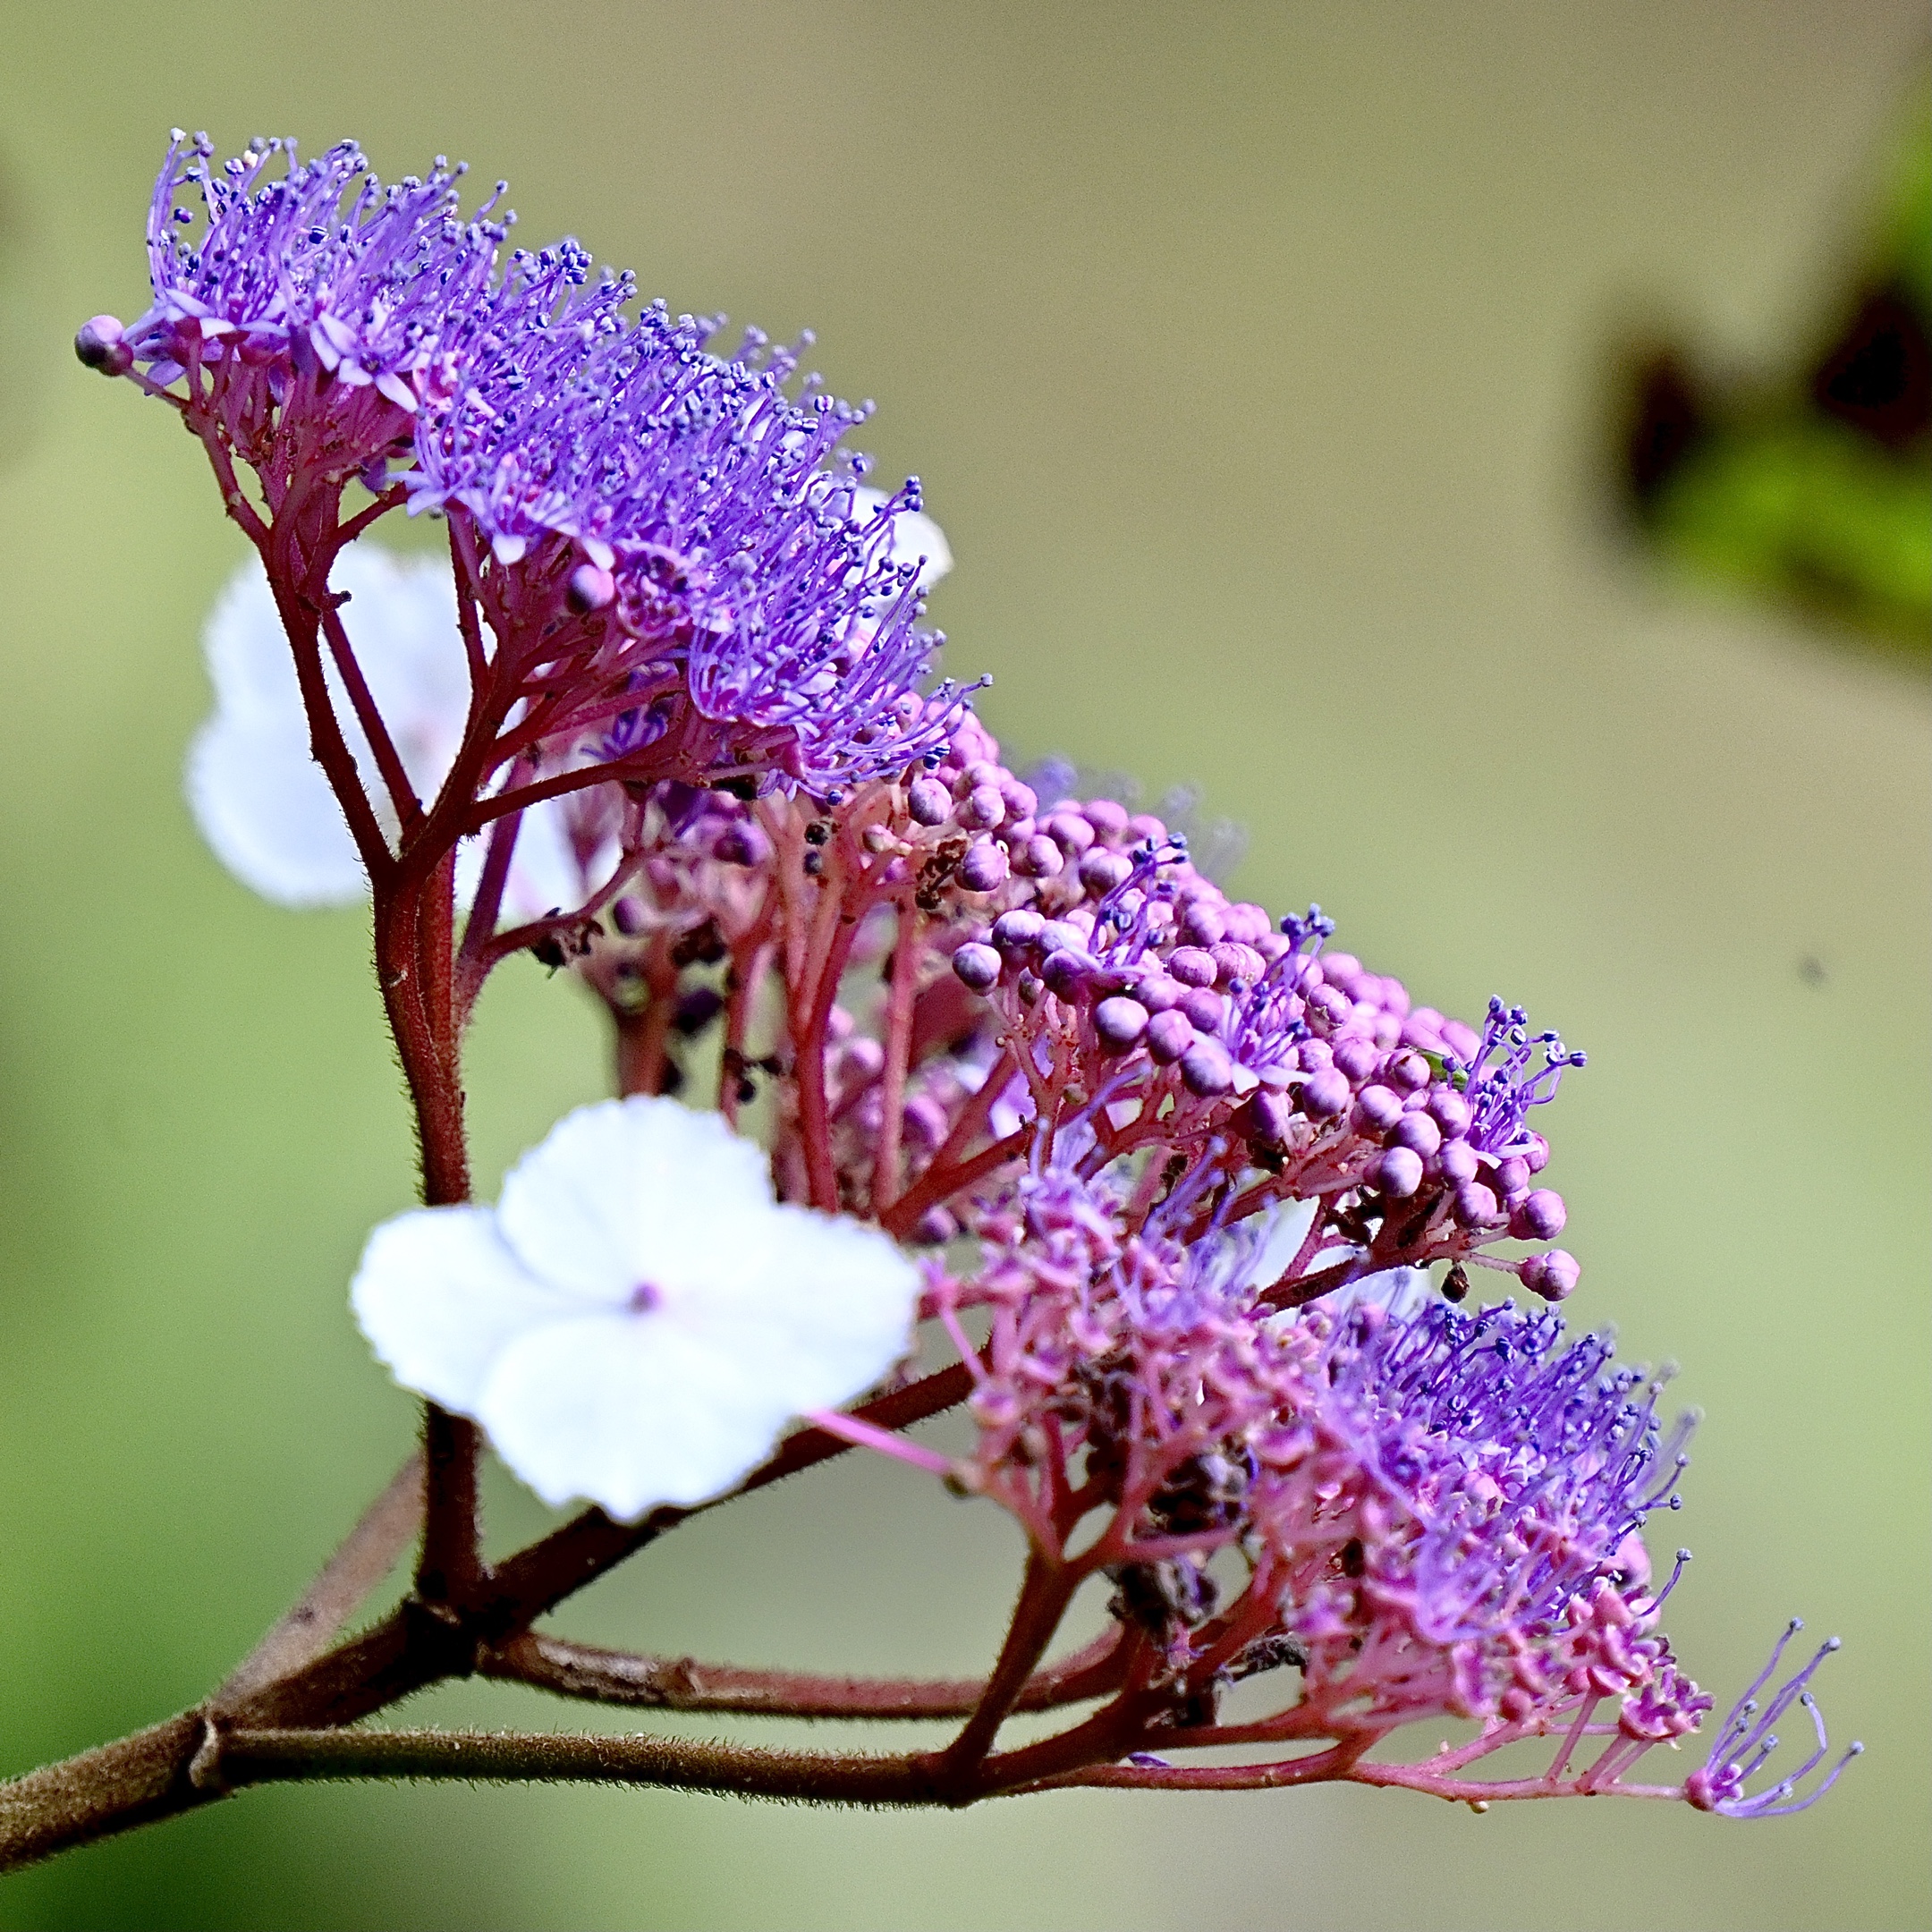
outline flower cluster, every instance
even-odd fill
[[[843,440],[866,413],[827,397],[756,331],[721,357],[716,322],[644,308],[573,242],[501,259],[509,216],[459,214],[455,170],[382,189],[350,145],[305,165],[272,142],[216,171],[208,141],[175,140],[149,223],[156,306],[132,326],[89,322],[79,352],[182,411],[259,555],[210,629],[217,708],[190,767],[196,812],[220,857],[271,898],[313,903],[374,886],[377,970],[421,1128],[427,1208],[377,1230],[352,1291],[358,1319],[401,1382],[487,1432],[546,1500],[587,1496],[624,1523],[783,1471],[788,1424],[881,1450],[1012,1512],[1031,1551],[1007,1644],[945,1767],[947,1799],[1075,1782],[1191,1787],[1351,1778],[1469,1800],[1634,1792],[1741,1818],[1799,1809],[1835,1779],[1809,1687],[1824,1651],[1758,1705],[1785,1645],[1681,1785],[1633,1784],[1645,1754],[1697,1730],[1712,1707],[1664,1639],[1646,1547],[1646,1518],[1675,1506],[1689,1427],[1660,1422],[1657,1385],[1555,1313],[1579,1284],[1542,1112],[1584,1057],[1499,997],[1470,1025],[1330,945],[1332,919],[1233,899],[1195,864],[1181,830],[1048,768],[1022,779],[953,685],[930,689],[921,599],[950,560],[913,483],[883,496]],[[582,979],[610,1013],[621,1099],[571,1116],[512,1174],[494,1210],[469,1205],[459,1071],[462,1021],[489,966],[521,949]],[[451,582],[354,547],[370,523],[402,507],[447,521]],[[1113,1586],[1111,1633],[1079,1671],[1034,1673],[1076,1591],[1103,1572]],[[1002,1719],[1024,1698],[1103,1705],[1055,1739],[988,1756]],[[1462,1719],[1476,1735],[1417,1764],[1368,1760],[1371,1746],[1420,1719]],[[964,1401],[973,1446],[951,1462],[903,1430]],[[1816,1753],[1776,1776],[1775,1724],[1798,1701],[1818,1724]],[[1229,1688],[1263,1675],[1293,1692],[1258,1719],[1223,1719]],[[1240,1766],[1174,1765],[1174,1750],[1292,1744],[1297,1754]],[[1544,1739],[1552,1755],[1532,1776],[1470,1774],[1497,1750]],[[1476,1268],[1503,1272],[1536,1301],[1463,1309]],[[952,1360],[915,1378],[912,1324]]]
[[[1197,1773],[1154,1758],[1196,1744],[1335,1741],[1351,1776],[1470,1797],[1636,1791],[1752,1816],[1817,1796],[1792,1792],[1817,1763],[1750,1795],[1736,1737],[1701,1783],[1657,1788],[1631,1781],[1644,1753],[1696,1730],[1710,1707],[1661,1635],[1642,1523],[1676,1504],[1689,1424],[1660,1424],[1657,1385],[1532,1301],[1462,1310],[1474,1267],[1506,1269],[1544,1303],[1569,1295],[1579,1267],[1549,1241],[1565,1224],[1540,1112],[1582,1057],[1499,999],[1475,1026],[1412,1003],[1402,984],[1325,946],[1333,927],[1316,909],[1276,921],[1202,877],[1166,825],[1107,800],[1041,799],[970,719],[945,758],[856,790],[835,805],[694,793],[659,801],[638,890],[575,963],[589,982],[657,1021],[658,1054],[629,1068],[648,1083],[687,1084],[715,1027],[719,1103],[732,1116],[768,1091],[774,1170],[787,1197],[860,1216],[934,1250],[925,1308],[970,1374],[977,1443],[950,1479],[1010,1509],[1046,1563],[1114,1578],[1119,1689],[1139,1727],[1115,1777],[1184,1784]],[[1472,1721],[1477,1739],[1416,1767],[1367,1763],[1370,1743],[1421,1718]],[[1297,1694],[1270,1718],[1229,1726],[1215,1712],[1229,1685],[1292,1665]],[[1547,1767],[1529,1781],[1475,1777],[1478,1759],[1537,1737],[1555,1741]],[[923,1468],[930,1453],[892,1437],[881,1445]]]
[[[841,445],[866,412],[796,384],[797,357],[751,333],[729,360],[708,346],[721,322],[631,308],[631,278],[598,274],[576,242],[510,253],[503,191],[465,217],[456,167],[384,187],[352,142],[301,163],[291,142],[267,140],[218,166],[208,137],[176,134],[157,182],[148,227],[154,305],[131,326],[97,316],[76,337],[80,360],[173,405],[206,445],[227,507],[260,553],[325,772],[366,872],[409,889],[486,832],[500,851],[471,864],[478,917],[494,926],[527,810],[610,781],[809,790],[823,796],[943,751],[964,709],[953,687],[925,688],[941,639],[919,627],[925,591],[945,562],[913,480],[889,496],[865,485],[866,461]],[[384,688],[383,642],[348,615],[337,560],[372,521],[403,504],[448,520],[463,689],[443,710],[444,756],[410,758]],[[343,493],[358,479],[375,500],[349,516]],[[557,914],[565,922],[599,902],[589,887]]]

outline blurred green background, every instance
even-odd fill
[[[183,745],[207,703],[198,627],[242,547],[171,418],[75,366],[67,341],[85,315],[144,306],[141,213],[168,126],[360,140],[386,174],[444,151],[511,178],[526,242],[572,230],[680,307],[821,332],[818,361],[837,390],[883,402],[864,440],[892,477],[917,469],[960,561],[933,608],[1009,747],[1135,769],[1154,791],[1191,777],[1253,834],[1236,886],[1278,906],[1320,898],[1350,947],[1451,1011],[1504,991],[1592,1054],[1552,1114],[1588,1325],[1608,1320],[1708,1412],[1679,1535],[1699,1553],[1669,1622],[1693,1673],[1728,1698],[1793,1610],[1848,1640],[1822,1687],[1835,1733],[1872,1748],[1826,1805],[1776,1826],[1616,1803],[1464,1809],[1346,1790],[1227,1797],[1063,1795],[944,1817],[819,1813],[650,1792],[355,1787],[269,1790],[0,1884],[5,1927],[1907,1928],[1928,1917],[1928,712],[1924,682],[1777,615],[1662,586],[1621,547],[1603,477],[1610,351],[1633,329],[1680,330],[1761,365],[1810,321],[1862,214],[1861,174],[1923,49],[1917,1],[1227,7],[469,4],[33,9],[13,0],[0,74],[0,653],[4,1412],[0,1420],[0,1759],[15,1770],[157,1717],[202,1695],[282,1607],[408,1446],[411,1410],[369,1361],[343,1305],[363,1233],[410,1198],[408,1137],[356,915],[289,916],[250,899],[200,848],[179,796]],[[856,1459],[684,1531],[561,1620],[579,1634],[742,1660],[965,1672],[987,1657],[1013,1577],[1017,1538],[990,1507],[945,1503],[906,1470]],[[482,1182],[605,1080],[599,1027],[575,989],[526,963],[498,976],[476,1036],[471,1094]],[[572,1710],[472,1686],[411,1707],[418,1722],[571,1723]],[[496,1484],[500,1534],[528,1533],[541,1512]]]

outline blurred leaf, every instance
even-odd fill
[[[1700,377],[1688,354],[1673,345],[1644,359],[1632,383],[1623,453],[1625,495],[1640,529],[1660,551],[1693,573],[1783,599],[1919,654],[1932,653],[1932,86],[1919,82],[1890,143],[1868,236],[1848,285],[1829,308],[1835,320],[1822,349],[1795,348],[1784,370],[1721,386]]]

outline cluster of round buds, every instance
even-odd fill
[[[1010,1031],[1032,1039],[1044,1065],[1048,1034],[1072,1044],[1079,1063],[1068,1100],[1114,1155],[1154,1140],[1199,1152],[1216,1140],[1274,1177],[1265,1199],[1322,1197],[1331,1208],[1371,1210],[1402,1236],[1377,1250],[1377,1263],[1463,1258],[1502,1239],[1548,1242],[1565,1224],[1562,1197],[1535,1182],[1549,1160],[1546,1141],[1525,1123],[1529,1109],[1551,1099],[1563,1067],[1582,1063],[1547,1035],[1529,1041],[1519,1011],[1496,1004],[1484,1033],[1411,1003],[1401,983],[1319,949],[1333,927],[1316,909],[1275,924],[1259,906],[1231,901],[1189,864],[1184,843],[1111,801],[1060,801],[1046,808],[989,756],[945,766],[912,786],[911,809],[923,823],[957,826],[969,839],[960,881],[1004,908],[955,945],[952,969],[963,987],[995,1002]],[[1562,1300],[1579,1277],[1574,1258],[1553,1249],[1513,1264],[1523,1284],[1547,1300]],[[1541,1047],[1546,1064],[1529,1072],[1530,1050]]]

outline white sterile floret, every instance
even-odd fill
[[[197,735],[189,756],[185,786],[196,824],[218,859],[241,882],[274,903],[298,908],[352,904],[368,891],[364,871],[340,808],[309,748],[309,731],[292,659],[262,564],[253,558],[228,582],[211,613],[203,640],[216,709]],[[426,801],[436,794],[459,750],[470,695],[449,567],[433,559],[398,559],[365,542],[348,547],[331,570],[330,588],[350,595],[342,615],[364,677],[415,791]],[[513,920],[579,906],[609,873],[615,853],[599,854],[589,877],[571,845],[563,806],[551,803],[523,814],[503,908]],[[394,826],[367,739],[353,717],[338,676],[327,667],[334,708],[369,795],[390,830]],[[467,902],[481,869],[482,840],[471,839],[459,851],[459,894]]]
[[[843,1404],[881,1379],[907,1350],[919,1289],[915,1267],[884,1233],[855,1221],[775,1201],[764,1152],[712,1115],[664,1099],[633,1097],[569,1114],[507,1176],[497,1206],[420,1209],[385,1223],[370,1235],[351,1295],[361,1331],[400,1384],[482,1424],[502,1460],[549,1504],[583,1497],[631,1521],[660,1504],[691,1504],[726,1490],[763,1461],[792,1417]]]

